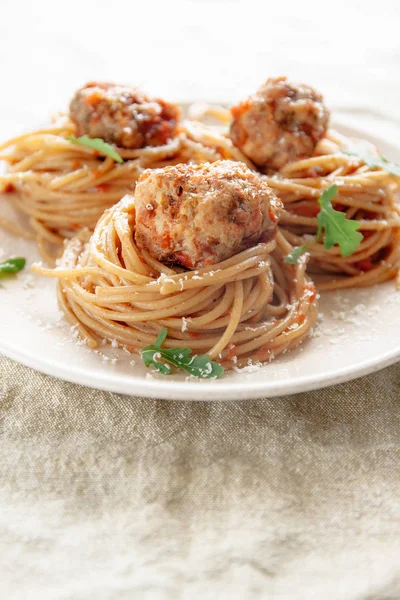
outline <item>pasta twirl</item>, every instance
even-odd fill
[[[54,126],[27,133],[9,140],[0,146],[0,159],[8,163],[8,172],[0,176],[0,189],[15,192],[10,198],[19,211],[29,218],[31,229],[22,228],[15,224],[2,220],[0,224],[15,234],[35,238],[42,256],[50,264],[54,264],[54,257],[59,251],[65,238],[70,238],[84,226],[92,230],[104,210],[118,202],[128,191],[133,192],[137,179],[145,169],[190,162],[195,163],[211,162],[223,158],[242,159],[241,154],[227,139],[218,147],[215,143],[215,137],[211,133],[207,136],[199,135],[195,124],[183,123],[177,135],[162,146],[151,146],[139,149],[115,148],[125,162],[118,164],[111,157],[103,158],[93,149],[72,143],[67,137],[76,133],[76,126],[67,118],[61,118]]]
[[[316,154],[310,158],[288,164],[275,175],[267,177],[267,181],[284,203],[285,209],[280,219],[280,230],[287,240],[295,246],[306,243],[311,255],[309,269],[321,290],[368,286],[396,277],[400,266],[400,206],[398,202],[399,187],[397,179],[382,169],[373,169],[362,163],[355,157],[347,155],[340,150],[350,145],[350,140],[331,130],[328,135],[317,147]],[[337,184],[339,192],[332,202],[335,209],[343,212],[347,218],[358,221],[363,238],[358,250],[348,257],[342,257],[337,246],[327,250],[322,242],[316,242],[317,216],[320,208],[317,201],[323,191],[333,183]]]
[[[98,223],[91,238],[88,231],[80,233],[67,243],[63,256],[56,269],[50,270],[36,265],[35,272],[58,278],[58,295],[60,304],[71,325],[75,325],[90,347],[96,347],[99,338],[115,340],[136,352],[152,342],[163,327],[169,328],[165,347],[190,347],[196,354],[207,353],[227,367],[242,367],[255,362],[267,361],[300,343],[310,332],[316,322],[317,304],[315,287],[305,274],[306,259],[291,267],[282,261],[292,248],[280,233],[274,241],[261,243],[213,266],[193,271],[169,267],[157,261],[145,252],[140,253],[133,240],[132,232],[135,226],[134,200],[130,195],[112,208],[107,210]]]

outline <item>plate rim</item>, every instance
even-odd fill
[[[400,359],[400,347],[382,356],[366,361],[356,370],[352,370],[351,364],[333,373],[329,376],[319,375],[299,376],[289,385],[284,381],[277,381],[272,389],[264,390],[262,382],[241,384],[237,382],[227,383],[222,380],[206,381],[171,381],[170,391],[166,386],[166,381],[155,379],[137,378],[133,380],[124,375],[117,376],[111,373],[106,376],[101,373],[94,373],[90,375],[86,370],[74,368],[73,373],[78,374],[80,378],[73,378],[67,369],[48,359],[44,362],[37,359],[32,355],[24,355],[0,342],[0,353],[13,360],[23,365],[45,374],[77,385],[81,385],[97,390],[152,399],[198,401],[234,401],[256,399],[265,399],[281,396],[287,396],[325,388],[351,381],[383,369],[397,363]],[[134,394],[128,386],[135,387]],[[214,383],[219,387],[211,388]],[[96,378],[94,383],[90,377]],[[208,391],[209,397],[204,397]]]

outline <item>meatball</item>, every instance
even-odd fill
[[[317,143],[325,134],[329,118],[329,113],[323,102],[323,97],[312,88],[306,85],[289,82],[286,77],[268,79],[255,94],[231,109],[232,120],[230,128],[230,137],[233,143],[237,147],[260,168],[279,169],[289,162],[311,156]]]
[[[95,82],[87,84],[77,91],[70,104],[70,117],[77,127],[78,136],[85,134],[93,138],[98,137],[124,148],[135,149],[142,148],[146,146],[157,146],[166,144],[170,138],[174,136],[179,118],[179,108],[175,105],[159,99],[151,99],[140,91],[132,87],[110,83],[102,83]]]
[[[156,169],[146,170],[139,179],[135,192],[136,227],[135,238],[138,248],[147,250],[157,260],[167,263],[179,263],[190,270],[216,264],[259,242],[269,240],[276,232],[281,203],[266,183],[243,163],[225,160],[199,165],[182,164]]]

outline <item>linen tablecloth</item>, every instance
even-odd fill
[[[128,397],[67,384],[0,357],[0,587],[2,599],[83,600],[206,598],[211,599],[283,598],[299,600],[397,600],[400,596],[400,365],[361,379],[322,391],[266,400],[229,402],[177,402]]]
[[[175,402],[123,396],[89,389],[43,375],[0,356],[0,597],[9,600],[67,600],[184,599],[396,600],[400,598],[400,366],[396,365],[369,376],[336,387],[288,397],[238,402]],[[322,3],[274,3],[226,0],[149,3],[88,1],[18,3],[5,1],[0,4],[0,56],[1,60],[0,129],[2,139],[45,118],[50,110],[63,108],[77,86],[92,78],[133,82],[150,92],[171,99],[236,100],[253,90],[269,75],[285,74],[311,84],[322,91],[337,116],[395,142],[400,139],[399,78],[400,50],[398,30],[400,5],[393,0]]]

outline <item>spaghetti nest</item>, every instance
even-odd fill
[[[106,209],[118,202],[128,192],[133,191],[137,180],[145,169],[190,162],[195,163],[211,162],[224,158],[244,160],[241,154],[228,139],[223,139],[218,146],[214,133],[185,121],[180,125],[177,135],[162,146],[150,146],[139,149],[114,148],[123,160],[123,164],[115,163],[112,157],[103,157],[94,149],[73,143],[68,137],[76,133],[76,125],[68,118],[62,115],[53,126],[28,133],[9,140],[0,146],[0,159],[8,163],[8,172],[0,176],[0,191],[15,192],[10,198],[19,211],[28,217],[30,226],[25,227],[0,219],[0,225],[20,236],[35,238],[43,259],[50,264],[54,264],[54,257],[60,251],[64,239],[73,237],[79,230],[86,227],[93,230],[97,221]]]
[[[369,286],[395,277],[400,267],[400,207],[398,203],[399,180],[384,170],[369,167],[356,157],[346,154],[341,150],[351,146],[350,140],[332,130],[318,145],[314,156],[288,164],[276,174],[265,179],[283,201],[285,209],[280,218],[280,229],[286,240],[295,246],[306,244],[311,256],[309,269],[321,290]],[[363,239],[356,252],[347,257],[343,257],[338,246],[326,250],[322,241],[316,241],[315,236],[318,227],[317,218],[320,208],[318,201],[323,191],[334,183],[338,186],[338,193],[332,202],[334,209],[343,212],[347,218],[358,222]]]
[[[58,299],[69,323],[77,328],[89,347],[96,347],[99,339],[114,340],[135,352],[152,343],[156,335],[164,328],[168,327],[168,336],[164,344],[166,348],[189,346],[195,354],[207,353],[211,358],[219,360],[226,368],[241,367],[269,360],[302,342],[316,324],[317,304],[315,287],[305,274],[306,260],[303,256],[297,265],[284,264],[283,259],[293,248],[280,233],[275,240],[259,244],[215,265],[193,271],[169,267],[152,258],[146,251],[140,252],[134,243],[135,215],[134,198],[128,195],[116,205],[106,211],[99,221],[92,236],[89,231],[82,231],[66,244],[64,252],[56,269],[46,269],[38,265],[33,269],[38,273],[58,278]]]

